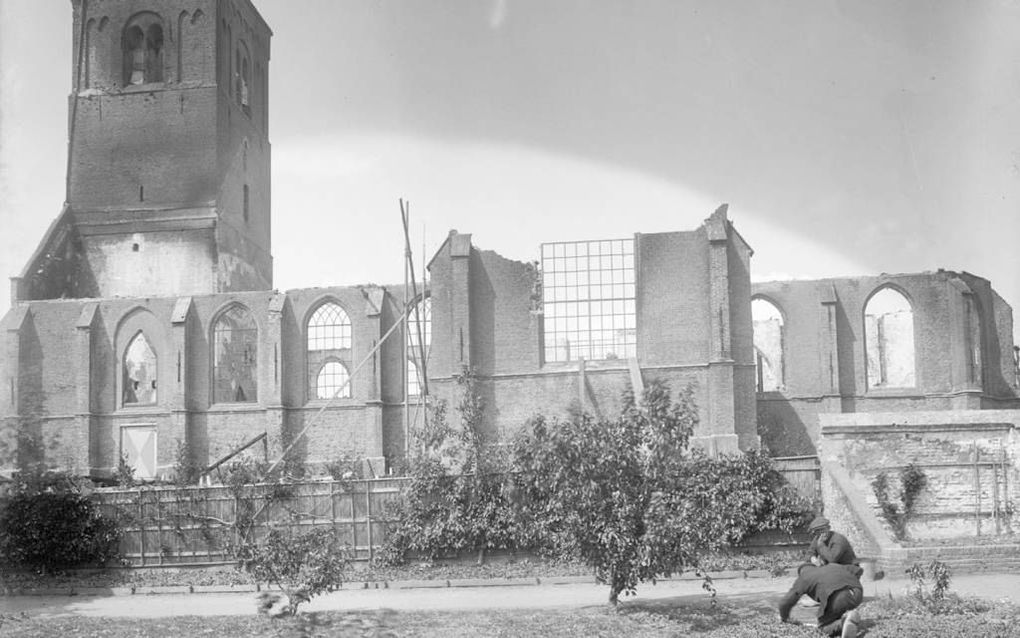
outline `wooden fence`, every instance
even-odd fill
[[[352,549],[356,560],[371,560],[385,540],[391,504],[399,500],[401,489],[409,479],[402,477],[339,482],[328,480],[298,482],[284,485],[265,485],[245,486],[243,495],[225,486],[203,487],[152,487],[98,491],[93,496],[104,512],[120,521],[122,529],[121,556],[133,566],[214,564],[229,561],[228,546],[238,516],[253,516],[253,533],[260,536],[273,527],[299,529],[332,526]],[[820,501],[820,472],[817,456],[775,458],[776,468],[800,493],[812,502]],[[774,544],[770,539],[759,543]]]
[[[791,485],[797,490],[799,494],[813,504],[821,503],[821,472],[819,458],[815,456],[797,456],[795,457],[778,457],[773,459],[775,467],[786,480]]]
[[[352,549],[356,560],[371,560],[386,535],[388,505],[398,499],[403,479],[374,479],[353,481],[311,481],[288,484],[244,486],[241,494],[226,487],[147,488],[126,490],[103,490],[93,494],[104,513],[120,521],[123,532],[120,550],[122,557],[134,566],[198,564],[228,562],[228,545],[233,540],[234,524],[239,517],[252,517],[252,531],[256,536],[266,533],[272,526],[299,529],[332,526]]]

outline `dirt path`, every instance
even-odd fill
[[[524,609],[529,608],[579,607],[606,604],[608,590],[605,586],[590,584],[451,587],[421,589],[348,589],[321,596],[301,608],[308,611],[382,609],[405,610],[462,610],[504,608]],[[182,594],[43,596],[22,596],[0,597],[0,611],[16,614],[23,612],[40,616],[74,615],[108,617],[147,617],[233,615],[250,615],[256,613],[255,593],[196,593]],[[981,574],[960,576],[953,580],[951,591],[993,599],[1007,598],[1020,604],[1020,574]],[[720,580],[716,584],[721,599],[754,599],[773,606],[793,581],[791,577],[763,578]],[[639,587],[637,597],[624,600],[707,599],[699,581],[668,581]],[[865,598],[903,593],[909,586],[908,580],[865,582]],[[813,610],[800,607],[796,616],[811,617]]]

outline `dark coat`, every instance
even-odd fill
[[[830,596],[841,589],[854,588],[863,591],[861,582],[856,572],[856,566],[831,563],[820,567],[807,563],[800,567],[798,576],[792,587],[781,600],[779,606],[780,617],[784,622],[788,619],[790,611],[803,595],[807,595],[819,603],[818,612],[819,619],[823,616],[827,608]]]
[[[828,531],[814,538],[811,544],[811,553],[822,557],[826,562],[847,565],[857,565],[859,561],[847,538],[841,534],[832,531]]]

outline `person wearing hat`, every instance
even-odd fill
[[[863,571],[859,566],[859,561],[847,538],[842,534],[832,531],[829,520],[823,516],[818,516],[810,523],[808,528],[813,537],[810,547],[810,553],[812,557],[818,556],[822,564],[831,563],[856,566],[856,576],[860,576]]]
[[[791,588],[780,601],[778,608],[781,622],[790,622],[789,613],[802,596],[807,595],[818,603],[817,621],[819,631],[825,635],[846,638],[857,638],[861,618],[856,609],[863,601],[863,588],[858,575],[853,569],[854,565],[846,565],[833,563],[821,564],[820,557],[812,557],[812,562],[801,565],[798,571],[798,577]]]

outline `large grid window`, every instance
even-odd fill
[[[635,275],[633,240],[603,240],[596,241],[542,244],[542,252],[545,361],[552,362],[632,358],[636,351]]]
[[[256,372],[257,368],[257,326],[249,310],[239,305],[234,305],[220,315],[215,324],[213,332],[214,350],[214,402],[253,402],[257,400]]]
[[[308,390],[310,398],[329,399],[335,396],[347,398],[351,396],[348,370],[345,364],[350,362],[352,343],[352,327],[349,317],[340,305],[334,302],[327,302],[319,306],[309,319],[307,329]]]

